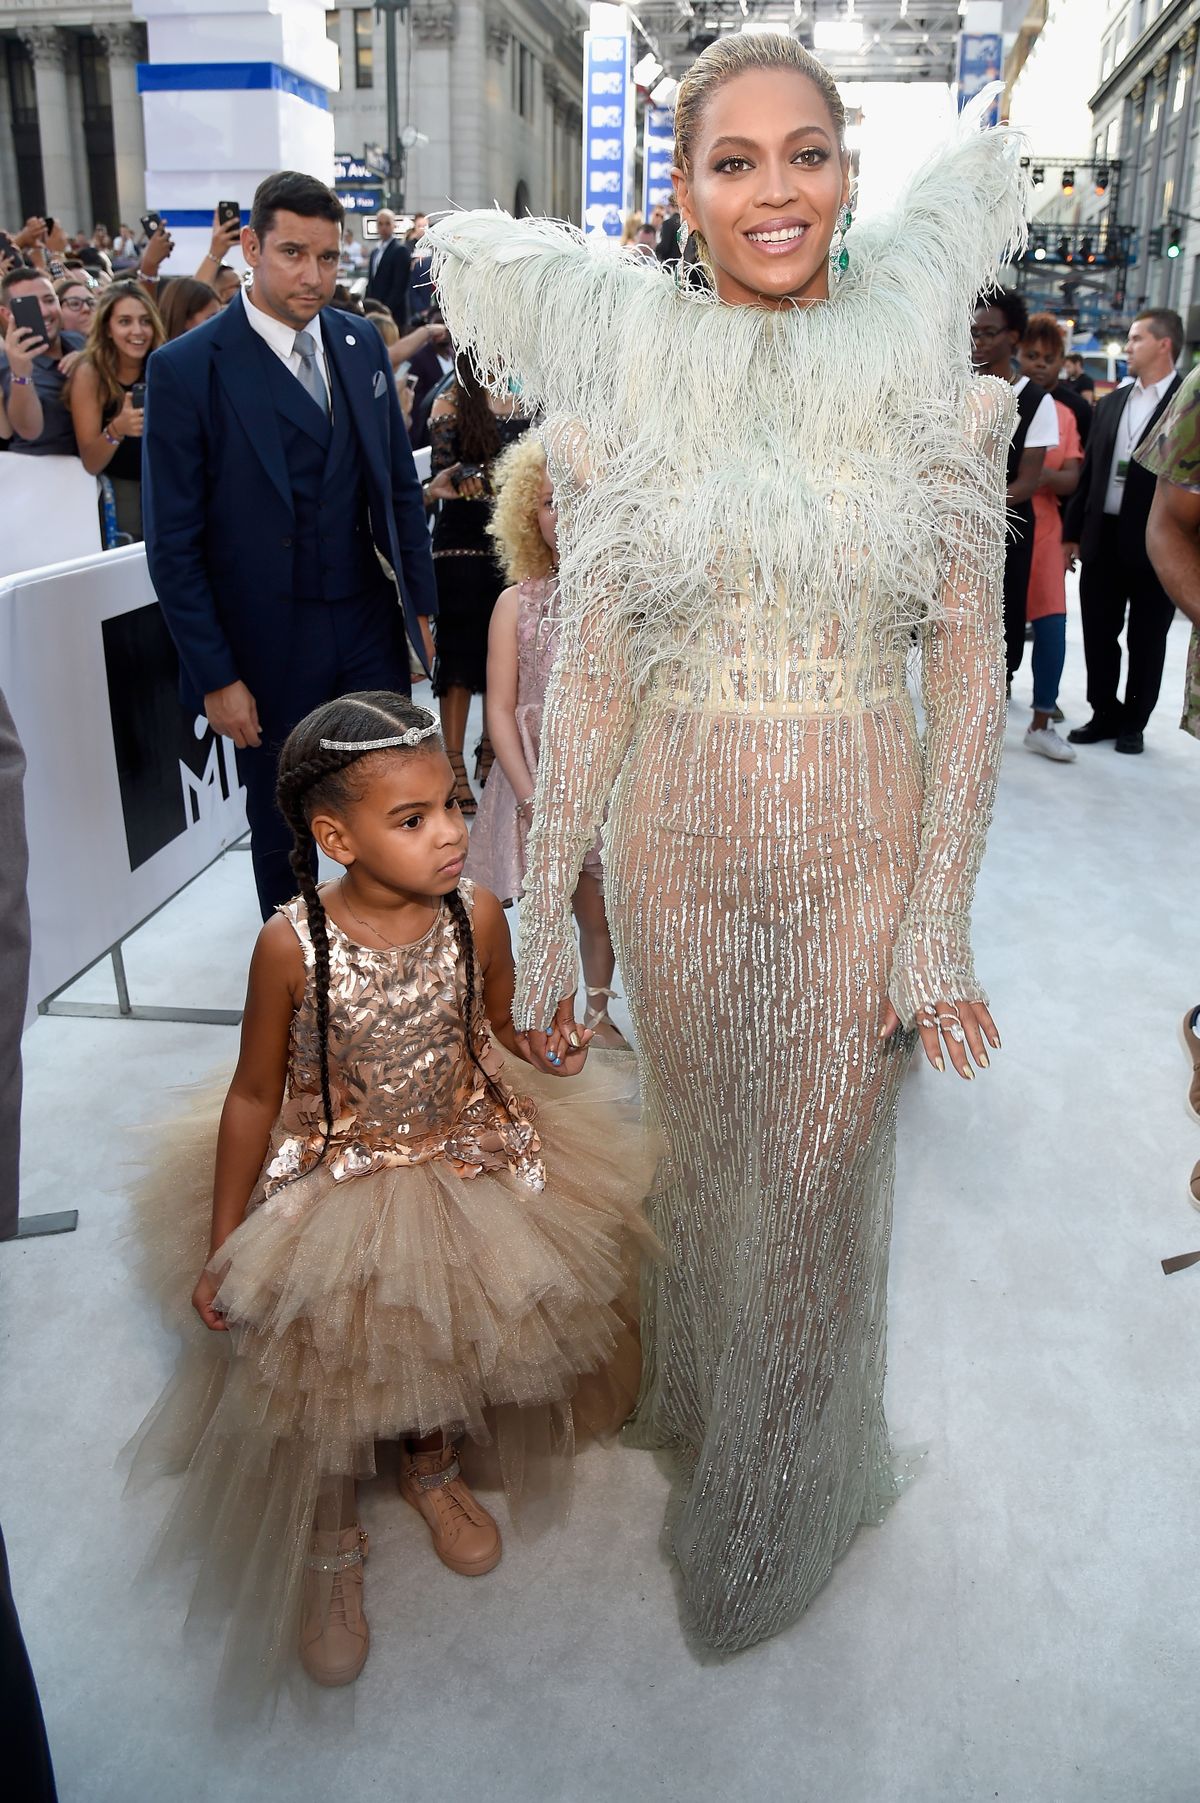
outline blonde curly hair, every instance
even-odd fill
[[[529,431],[503,452],[493,467],[492,482],[495,497],[488,527],[510,583],[548,577],[556,568],[555,556],[543,538],[538,521],[539,495],[546,476],[546,455],[537,433]]]

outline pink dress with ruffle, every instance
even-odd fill
[[[526,762],[532,776],[537,773],[546,691],[557,655],[559,639],[559,591],[556,577],[526,580],[518,585],[517,639],[518,679],[515,718]],[[529,819],[517,813],[517,797],[498,760],[492,767],[471,832],[466,874],[504,900],[517,899],[523,893]],[[601,846],[599,836],[583,863],[583,873],[602,880]]]

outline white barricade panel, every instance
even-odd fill
[[[29,761],[25,792],[30,854],[29,888],[33,933],[30,1003],[33,1010],[149,916],[245,831],[244,792],[238,787],[234,748],[178,703],[175,653],[149,580],[143,546],[137,545],[0,581],[0,679]]]
[[[10,452],[0,456],[0,578],[99,553],[102,544],[98,507],[98,483],[75,456],[36,457]]]

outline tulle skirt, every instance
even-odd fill
[[[251,1713],[292,1664],[309,1536],[319,1498],[333,1485],[375,1476],[375,1443],[442,1431],[469,1436],[484,1451],[485,1477],[499,1478],[522,1532],[564,1516],[577,1432],[613,1433],[633,1407],[640,1371],[636,1324],[637,1258],[654,1246],[640,1209],[652,1177],[654,1152],[641,1135],[633,1058],[594,1053],[582,1078],[564,1082],[520,1066],[503,1077],[535,1102],[547,1186],[536,1193],[505,1169],[464,1179],[444,1159],[337,1180],[319,1166],[253,1210],[214,1259],[229,1333],[209,1333],[191,1313],[189,1300],[206,1252],[216,1120],[212,1099],[171,1133],[170,1148],[139,1196],[143,1271],[184,1331],[185,1347],[175,1376],[127,1449],[134,1485],[168,1472],[184,1474],[151,1560],[153,1567],[198,1562],[192,1613],[228,1622],[219,1690],[224,1708]]]

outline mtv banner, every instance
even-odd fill
[[[998,33],[963,33],[959,36],[956,84],[957,107],[960,112],[972,99],[991,83],[1001,79],[1003,64],[1003,41]],[[994,124],[999,122],[999,102],[989,112],[987,123]]]
[[[245,832],[244,792],[238,784],[233,747],[178,701],[176,656],[151,587],[141,544],[21,574],[0,582],[0,679],[28,759],[25,793],[30,856],[29,894],[33,932],[30,1012],[136,928]]]
[[[619,237],[624,215],[633,209],[634,154],[636,131],[635,91],[632,79],[632,44],[628,16],[621,5],[594,4],[591,8],[591,29],[585,35],[583,117],[583,191],[582,210],[585,233]]]
[[[647,106],[644,118],[642,216],[648,220],[652,207],[659,203],[671,210],[675,204],[670,171],[674,160],[674,116],[670,109]]]

